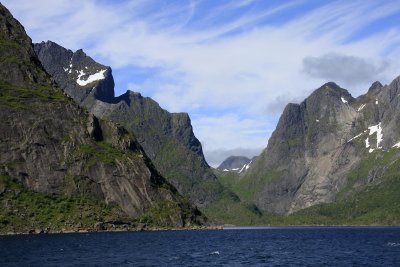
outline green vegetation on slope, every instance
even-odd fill
[[[195,158],[198,156],[191,152],[188,153],[187,149],[181,144],[174,140],[165,137],[160,139],[160,141],[163,145],[154,160],[156,166],[162,166],[165,170],[162,174],[169,181],[176,186],[181,193],[199,201],[207,202],[216,199],[219,194],[224,190],[218,180],[206,179],[202,176],[205,172],[205,167],[201,165],[200,161]],[[190,166],[185,166],[181,164],[190,162]],[[186,176],[185,173],[191,173],[190,177]]]
[[[262,224],[262,214],[254,204],[245,200],[244,196],[250,193],[244,189],[240,188],[240,181],[242,177],[235,172],[226,172],[215,170],[215,173],[221,183],[225,189],[216,201],[215,201],[209,206],[202,210],[207,217],[212,221],[217,224],[247,225],[255,225]]]
[[[36,102],[32,101],[38,99],[41,101],[54,101],[67,102],[66,98],[60,90],[55,90],[51,87],[46,85],[37,86],[33,88],[26,88],[19,86],[13,85],[6,82],[0,80],[0,105],[6,106],[12,109],[28,109],[32,107]]]
[[[131,229],[145,227],[168,227],[176,225],[177,221],[187,222],[187,225],[181,225],[181,227],[186,227],[200,225],[204,224],[205,219],[198,210],[192,211],[191,206],[189,201],[182,199],[180,201],[168,200],[161,201],[140,217],[134,219],[130,218],[116,205],[110,205],[96,199],[80,195],[70,195],[67,193],[64,195],[57,195],[31,191],[27,189],[21,184],[15,181],[10,177],[2,175],[0,178],[0,233],[14,232],[12,233],[45,232],[91,230],[118,229]]]
[[[98,200],[86,197],[54,195],[43,193],[29,191],[22,185],[13,180],[7,176],[0,176],[0,232],[27,232],[37,229],[48,231],[92,229],[97,222],[115,222],[128,219],[125,214],[116,206],[108,205]]]
[[[240,201],[239,197],[235,194],[228,190],[225,190],[220,196],[219,198],[206,208],[202,210],[205,215],[212,221],[217,224],[248,225],[258,225],[262,224],[262,214],[257,208],[254,204],[249,204]]]
[[[77,152],[78,154],[87,155],[91,158],[87,165],[88,168],[96,164],[97,161],[101,161],[108,164],[115,164],[115,160],[124,161],[128,160],[128,158],[133,156],[132,153],[127,154],[115,148],[110,144],[104,141],[100,141],[92,144],[87,144],[81,145]]]
[[[150,227],[167,227],[170,225],[174,225],[174,223],[179,221],[188,223],[180,225],[180,227],[184,227],[199,226],[203,224],[206,220],[198,210],[194,210],[192,213],[190,202],[186,199],[181,198],[179,202],[170,200],[161,201],[155,205],[148,211],[144,214],[138,218],[134,220],[137,224],[138,223],[144,224]]]
[[[320,204],[303,210],[289,216],[280,222],[284,224],[298,224],[321,225],[400,225],[400,175],[395,176],[388,176],[384,177],[377,184],[367,185],[353,194],[349,199],[330,204]]]
[[[392,149],[388,151],[376,151],[367,155],[353,171],[348,175],[347,184],[343,190],[338,194],[336,203],[320,204],[305,209],[287,216],[278,216],[263,212],[255,208],[252,209],[252,205],[239,199],[234,199],[224,196],[210,207],[203,211],[212,221],[243,226],[246,225],[270,225],[274,226],[285,225],[400,225],[400,149]],[[223,185],[230,189],[238,195],[243,195],[243,189],[236,191],[241,181],[242,177],[233,172],[215,172]]]

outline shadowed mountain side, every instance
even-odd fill
[[[400,140],[400,132],[398,126],[400,121],[399,90],[399,82],[400,78],[396,78],[390,85],[383,86],[379,83],[374,83],[366,94],[355,99],[345,90],[333,83],[327,83],[315,91],[305,100],[300,104],[288,104],[285,109],[268,143],[267,147],[251,166],[245,177],[241,179],[242,190],[252,192],[250,197],[260,209],[278,214],[285,214],[292,213],[317,204],[335,202],[339,193],[349,186],[350,175],[361,163],[364,159],[372,154],[383,154],[397,146]],[[365,177],[359,177],[360,183],[365,184],[371,183],[377,178],[383,175],[388,166],[383,166],[379,168],[372,166]]]
[[[61,216],[62,211],[54,213],[55,218],[39,217],[31,212],[32,205],[41,206],[31,191],[38,192],[46,195],[47,199],[80,198],[82,202],[95,200],[95,208],[100,212],[106,209],[105,205],[121,210],[124,217],[132,219],[147,216],[149,221],[157,225],[183,226],[197,224],[203,220],[198,210],[192,207],[156,170],[132,134],[123,128],[105,120],[98,119],[80,107],[51,82],[33,51],[33,46],[23,27],[16,21],[4,6],[0,5],[0,156],[0,185],[1,189],[0,202],[2,209],[0,226],[7,227],[15,221],[38,223],[50,227],[50,221]],[[78,223],[85,224],[87,218],[80,217],[79,221],[65,221],[63,226],[57,221],[59,227],[70,227]],[[26,206],[15,206],[20,200],[17,195],[32,197],[31,202],[25,201]],[[13,185],[16,183],[22,184],[29,192]],[[71,202],[66,209],[73,207],[78,202]],[[113,219],[117,220],[121,214],[114,214]],[[80,212],[81,216],[85,212],[77,210],[71,216]],[[16,196],[7,199],[13,191]],[[155,214],[155,209],[161,212]]]
[[[35,50],[44,67],[58,84],[82,106],[88,109],[100,118],[109,119],[124,126],[133,133],[159,171],[183,194],[190,197],[191,201],[199,207],[207,206],[211,202],[222,192],[222,188],[205,160],[200,142],[194,135],[188,113],[170,113],[160,107],[157,102],[147,97],[143,97],[138,93],[128,91],[124,94],[114,98],[114,84],[111,73],[111,69],[95,62],[80,50],[75,53],[49,41],[35,44]],[[104,76],[98,75],[104,69]]]

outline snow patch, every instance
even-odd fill
[[[369,131],[370,129],[369,135],[371,135],[375,133],[376,131],[377,135],[377,142],[376,147],[379,148],[383,148],[380,145],[380,144],[383,140],[383,135],[382,130],[381,123],[378,124],[373,126],[368,127]]]
[[[341,101],[344,103],[348,103],[347,99],[346,101],[343,97],[341,97]]]
[[[376,106],[378,103],[379,103],[377,98],[375,101]]]
[[[375,133],[377,134],[376,149],[380,149],[382,149],[381,145],[380,145],[383,140],[383,136],[381,124],[380,122],[379,124],[371,126],[369,126],[367,132],[369,129],[369,136],[374,134]],[[369,140],[368,136],[366,140],[365,139],[366,147],[366,149],[370,147]],[[369,153],[373,152],[375,149],[371,148],[369,149]]]
[[[251,161],[246,165],[245,169],[248,170],[250,168],[250,164],[253,162]]]
[[[362,104],[357,110],[358,112],[362,110],[366,105],[367,104]]]
[[[319,122],[318,118],[317,120],[316,118],[316,122]]]
[[[95,81],[104,79],[105,78],[104,74],[106,70],[101,70],[98,72],[89,76],[86,80],[81,79],[85,74],[86,73],[82,70],[80,70],[78,76],[78,77],[76,81],[80,86],[84,86]]]
[[[238,168],[233,168],[230,170],[234,171],[238,171],[240,169]]]
[[[245,169],[246,165],[247,164],[243,165],[241,169],[240,169],[238,173],[240,173]]]
[[[224,169],[223,172],[228,172],[229,170],[228,169]]]
[[[248,164],[244,164],[238,173],[242,173],[244,171],[249,169],[250,168],[250,164],[253,162],[251,160]]]
[[[393,144],[393,148],[400,148],[400,142],[396,143],[394,146]]]
[[[363,133],[361,133],[357,135],[347,141],[348,142],[349,142],[361,136]]]

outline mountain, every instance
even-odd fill
[[[103,224],[108,220],[121,223],[122,219],[131,221],[135,219],[148,224],[171,226],[183,226],[201,223],[203,219],[199,211],[191,206],[157,171],[133,135],[124,128],[106,120],[100,119],[80,107],[62,92],[50,79],[33,50],[33,46],[22,25],[0,3],[0,205],[0,231],[11,230],[25,231],[31,227],[46,227],[51,229],[72,228],[79,224],[86,229],[96,222]],[[84,94],[96,96],[111,97],[102,88],[102,83],[108,83],[112,80],[103,79],[95,90],[84,88]],[[105,78],[110,70],[104,72]]]
[[[350,95],[348,91],[331,82],[320,87],[300,104],[288,104],[284,110],[266,148],[252,165],[240,183],[241,188],[251,192],[251,199],[259,209],[275,214],[291,214],[316,205],[326,203],[351,203],[355,196],[375,190],[381,186],[396,183],[400,166],[400,131],[398,127],[400,120],[400,76],[388,85],[382,86],[379,82],[375,82],[365,95],[355,98]],[[378,202],[373,205],[384,205]]]
[[[86,107],[91,106],[96,99],[106,102],[111,102],[114,98],[114,82],[111,68],[100,64],[96,62],[85,54],[81,49],[74,53],[50,41],[45,43],[34,44],[34,49],[38,57],[45,69],[63,90],[79,104]]]
[[[242,173],[247,170],[252,162],[252,160],[246,157],[242,156],[230,156],[221,163],[217,168],[218,170],[223,171],[234,171],[240,173]]]
[[[300,104],[288,104],[280,118],[277,126],[263,152],[253,161],[248,170],[241,174],[231,171],[215,170],[216,175],[225,188],[234,194],[226,194],[211,211],[216,221],[238,225],[400,225],[400,217],[400,131],[398,127],[400,120],[400,76],[384,87],[380,82],[373,83],[366,94],[354,98],[346,90],[331,82],[324,85],[317,89]],[[234,202],[228,203],[229,198]]]
[[[88,109],[100,118],[110,120],[121,125],[134,134],[146,153],[163,176],[176,187],[181,194],[188,196],[193,203],[200,207],[205,207],[215,200],[222,191],[222,188],[211,169],[205,160],[200,142],[194,135],[190,119],[187,113],[170,113],[159,106],[157,102],[136,92],[129,91],[118,97],[114,97],[114,83],[111,68],[98,64],[81,50],[74,52],[66,49],[51,41],[34,44],[35,52],[46,70],[63,90],[83,107]]]

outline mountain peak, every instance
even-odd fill
[[[321,86],[321,88],[325,88],[336,89],[342,89],[341,87],[334,82],[330,81],[331,82],[328,82]]]
[[[317,92],[328,92],[343,93],[343,92],[348,94],[348,91],[345,89],[341,87],[334,82],[328,82],[324,84],[316,90],[314,91]]]
[[[354,101],[354,99],[350,93],[345,89],[340,87],[340,86],[333,82],[328,82],[323,85],[314,91],[306,100],[308,104],[312,103],[318,105],[322,103],[335,102],[339,103],[341,102],[345,104],[350,103]]]
[[[370,87],[368,90],[368,93],[375,91],[383,87],[383,86],[379,81],[375,81]]]
[[[51,41],[34,44],[34,49],[39,59],[45,67],[47,72],[54,78],[62,89],[80,104],[101,100],[105,102],[111,102],[114,97],[114,82],[111,68],[98,63],[90,57],[81,49],[74,52],[61,46],[56,43]]]

